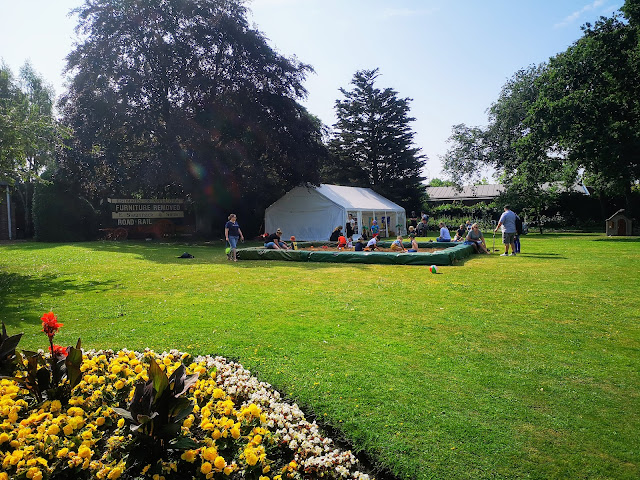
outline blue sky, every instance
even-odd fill
[[[252,12],[250,20],[269,39],[272,46],[286,56],[294,56],[315,68],[305,84],[310,96],[303,104],[329,126],[335,122],[334,102],[341,97],[338,88],[347,88],[356,70],[380,68],[377,87],[393,87],[400,96],[412,98],[411,115],[417,119],[413,124],[417,144],[429,158],[425,174],[428,178],[443,177],[439,157],[447,151],[447,141],[453,124],[482,125],[486,123],[486,110],[497,97],[503,84],[520,68],[539,63],[564,50],[581,36],[580,26],[601,16],[609,16],[623,5],[624,0],[539,0],[535,2],[512,0],[255,0],[248,2]],[[57,95],[63,91],[62,68],[73,43],[75,19],[67,16],[71,9],[81,4],[81,0],[0,0],[0,57],[16,74],[26,59],[53,86]]]

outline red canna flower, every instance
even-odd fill
[[[41,319],[43,326],[43,331],[49,337],[50,341],[57,332],[59,328],[63,326],[63,324],[57,322],[57,316],[52,312],[48,312],[43,315]]]
[[[62,356],[67,357],[68,355],[68,351],[66,347],[63,347],[59,345],[54,344],[53,347],[53,355],[58,356]],[[51,347],[49,347],[49,351],[51,352]]]

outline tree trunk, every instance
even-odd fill
[[[625,194],[624,192],[625,200],[625,215],[629,218],[634,218],[632,195],[631,183],[627,183],[625,186]]]
[[[212,226],[213,218],[212,211],[208,204],[204,203],[199,203],[194,206],[196,221],[196,230],[197,234],[207,237],[211,237],[212,233]]]

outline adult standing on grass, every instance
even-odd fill
[[[356,222],[351,213],[350,215],[349,213],[348,218],[346,225],[346,233],[347,231],[346,237],[352,237],[355,232],[355,224]]]
[[[511,256],[516,256],[514,244],[514,239],[517,231],[516,228],[516,221],[517,215],[511,210],[510,205],[505,205],[503,214],[501,216],[494,230],[494,234],[500,227],[502,232],[502,240],[505,247],[505,252],[500,256],[509,256],[509,247],[511,247]]]
[[[228,220],[225,225],[225,239],[229,244],[231,249],[229,255],[227,256],[228,260],[233,260],[235,263],[237,260],[236,249],[237,247],[238,239],[244,241],[244,237],[237,221],[237,216],[233,213],[229,215]]]

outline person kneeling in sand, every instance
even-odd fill
[[[403,245],[403,237],[401,236],[397,236],[397,238],[391,245],[391,251],[396,252],[405,252],[405,249]]]
[[[370,240],[368,242],[365,248],[366,251],[373,251],[377,248],[377,244],[378,234],[374,234],[373,238]]]

